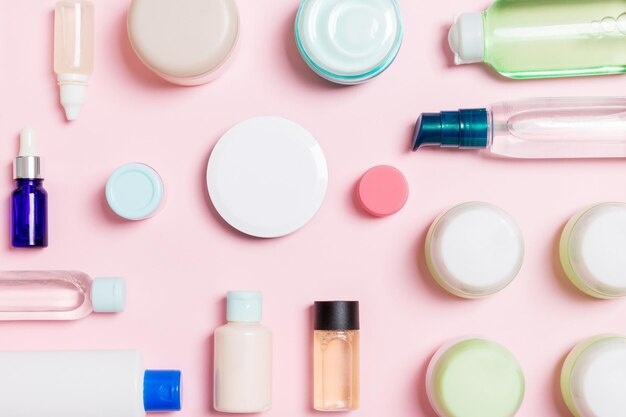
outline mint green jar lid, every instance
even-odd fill
[[[133,163],[120,166],[114,171],[107,181],[105,192],[108,204],[112,210],[121,217],[130,220],[140,220],[149,218],[156,214],[162,206],[165,196],[164,186],[161,178],[156,171],[147,165],[139,163]]]
[[[307,64],[321,77],[340,84],[357,84],[375,77],[388,68],[398,54],[402,40],[402,20],[400,8],[396,0],[303,0],[299,8],[295,24],[295,36],[300,53]]]
[[[562,266],[568,277],[577,288],[589,295],[599,298],[607,299],[626,296],[626,204],[618,202],[609,202],[596,205],[579,212],[568,222],[562,234],[560,244],[560,255]]]
[[[516,414],[522,403],[525,390],[525,380],[520,365],[512,354],[502,345],[487,339],[474,337],[453,341],[443,346],[432,358],[427,371],[427,392],[430,403],[440,417],[511,417]]]
[[[601,335],[593,337],[578,344],[570,353],[564,363],[561,374],[561,389],[564,400],[568,408],[575,417],[622,417],[626,415],[626,337],[614,335]]]

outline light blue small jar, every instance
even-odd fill
[[[326,79],[339,84],[358,84],[376,77],[388,68],[398,54],[402,40],[403,28],[400,8],[396,0],[302,0],[296,17],[295,28],[296,41],[301,55],[305,61],[317,74]]]
[[[105,192],[107,201],[112,211],[121,217],[128,220],[141,220],[149,218],[153,216],[159,212],[163,205],[165,197],[165,189],[161,178],[155,170],[147,165],[139,163],[132,163],[123,165],[116,169],[109,178],[106,185]]]

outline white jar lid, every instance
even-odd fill
[[[511,216],[501,209],[493,205],[480,202],[468,202],[455,207],[438,217],[429,230],[426,246],[426,258],[429,269],[439,284],[455,295],[468,298],[483,297],[500,291],[511,282],[520,270],[524,255],[524,244],[521,232]]]
[[[572,413],[580,417],[621,417],[626,415],[626,338],[618,336],[606,336],[593,338],[583,343],[575,348],[566,361],[563,370],[561,382],[565,401]]]
[[[237,8],[234,0],[133,0],[128,13],[128,32],[131,43],[139,58],[151,69],[166,80],[183,85],[194,85],[210,81],[231,56],[236,46],[239,30],[239,17]]]
[[[305,225],[314,215],[322,204],[326,193],[328,178],[326,160],[321,148],[311,133],[295,122],[280,117],[258,117],[239,123],[223,135],[211,153],[207,170],[207,184],[210,197],[214,206],[223,219],[233,227],[246,234],[263,238],[272,238],[290,234]]]
[[[303,0],[296,19],[296,37],[300,53],[311,68],[321,76],[337,83],[352,84],[362,82],[379,74],[389,66],[398,53],[402,40],[402,21],[400,9],[396,0]]]
[[[609,298],[626,296],[626,204],[614,202],[597,205],[577,215],[568,222],[561,239],[561,261],[566,273],[575,285],[586,293],[599,298]]]

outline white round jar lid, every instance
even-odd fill
[[[574,217],[565,228],[562,239],[561,258],[565,270],[569,278],[581,289],[590,295],[602,298],[622,297],[626,295],[626,203],[612,202],[597,205]]]
[[[389,66],[399,51],[402,40],[402,21],[400,8],[396,0],[305,0],[301,3],[296,20],[296,36],[299,49],[307,64],[321,76],[335,82],[348,84],[362,82],[379,74]]]
[[[454,207],[437,218],[429,230],[426,245],[426,260],[431,273],[440,285],[450,292],[461,297],[471,298],[487,296],[500,291],[512,281],[521,268],[524,255],[524,244],[521,232],[511,216],[501,209],[491,204],[479,202],[470,202]]]
[[[238,39],[239,27],[239,14],[234,0],[133,0],[128,13],[128,33],[133,48],[141,60],[156,73],[169,81],[181,84],[199,84],[211,80],[208,76],[222,67],[234,51]]]
[[[626,352],[626,338],[618,336],[606,336],[595,338],[583,343],[579,347],[575,348],[565,364],[562,377],[562,384],[564,398],[566,403],[572,412],[581,417],[619,417],[626,416]]]
[[[295,122],[279,117],[259,117],[244,121],[236,125],[223,135],[214,148],[209,159],[207,171],[207,185],[211,201],[222,218],[234,228],[249,235],[264,238],[272,238],[287,235],[304,226],[314,215],[320,207],[325,197],[328,180],[327,164],[322,150],[312,134]]]

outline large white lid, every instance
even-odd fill
[[[574,406],[581,417],[626,417],[626,338],[620,337],[608,337],[593,344],[580,354],[573,368],[570,378],[571,393]]]
[[[256,237],[271,238],[290,234],[305,225],[319,209],[325,197],[328,179],[326,160],[321,148],[311,133],[295,122],[279,117],[257,117],[237,124],[222,136],[211,153],[207,170],[207,184],[210,197],[216,209],[225,221],[242,232]]]
[[[480,202],[470,202],[456,206],[439,217],[432,225],[428,235],[427,252],[428,263],[437,281],[445,288],[456,295],[464,297],[480,297],[492,294],[506,287],[514,278],[520,270],[524,255],[524,244],[521,232],[511,216],[501,209],[491,204]]]
[[[614,202],[601,204],[586,211],[578,218],[569,238],[568,248],[570,264],[578,279],[594,292],[610,297],[626,296],[626,203]]]

